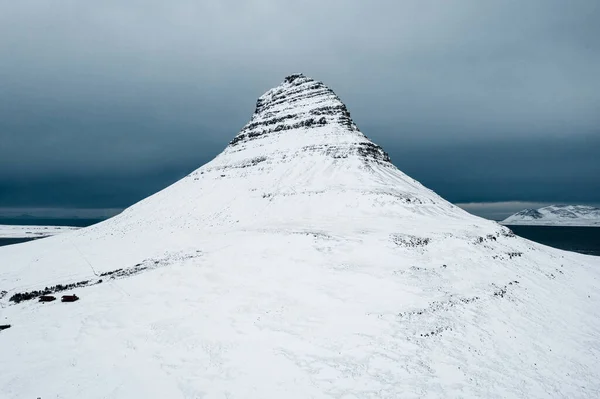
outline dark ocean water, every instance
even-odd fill
[[[86,227],[95,224],[104,220],[105,219],[87,219],[75,218],[71,219],[53,218],[0,218],[0,224],[9,225],[29,225],[52,226],[63,226]]]
[[[591,255],[600,256],[600,227],[572,227],[540,226],[522,226],[508,225],[507,227],[511,229],[517,235],[542,244],[561,249]]]

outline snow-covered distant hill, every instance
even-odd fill
[[[0,238],[39,238],[51,236],[78,229],[77,227],[57,226],[39,226],[17,225],[0,225]]]
[[[0,332],[0,398],[402,398],[473,397],[498,398],[597,397],[600,387],[600,258],[561,251],[517,237],[506,227],[462,211],[396,168],[383,149],[362,134],[339,98],[322,83],[301,75],[292,75],[259,98],[253,118],[216,158],[176,183],[138,203],[113,218],[84,229],[20,245],[0,248],[0,323],[12,326]],[[40,293],[75,293],[81,298],[74,303],[36,302]]]
[[[512,225],[531,225],[554,226],[600,226],[600,208],[590,206],[576,205],[554,205],[536,209],[526,209],[515,214],[502,221],[501,224]]]

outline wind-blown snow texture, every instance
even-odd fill
[[[131,207],[115,217],[91,227],[34,242],[0,248],[0,323],[13,326],[0,332],[0,397],[85,398],[368,398],[477,397],[497,398],[598,397],[600,390],[600,264],[598,258],[556,250],[514,236],[507,227],[473,216],[449,203],[394,167],[384,151],[361,134],[339,97],[321,83],[300,75],[293,75],[258,99],[256,114],[220,155],[182,180]],[[46,289],[77,294],[81,299],[74,303],[23,301],[14,303],[15,294]],[[80,287],[64,291],[64,284],[80,282]]]
[[[501,224],[514,225],[531,225],[554,226],[596,226],[600,227],[600,208],[582,205],[554,205],[536,209],[526,209],[515,214],[502,221]]]

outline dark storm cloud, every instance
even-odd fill
[[[390,154],[395,157],[394,162],[401,170],[412,176],[418,176],[420,181],[427,186],[434,188],[440,194],[452,202],[533,201],[578,202],[600,202],[600,163],[598,159],[598,150],[600,146],[600,134],[570,137],[503,139],[496,140],[447,143],[442,142],[434,144],[414,143],[401,147],[390,143]]]
[[[280,1],[162,2],[154,1],[104,2],[68,1],[46,2],[28,0],[0,3],[0,206],[122,207],[164,186],[217,155],[250,117],[257,97],[291,73],[301,71],[330,85],[347,104],[358,126],[389,151],[397,166],[453,201],[598,201],[600,114],[600,24],[600,3],[594,0],[464,1],[425,0],[415,1]]]

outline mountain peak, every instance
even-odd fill
[[[238,135],[230,144],[234,145],[242,141],[246,141],[270,134],[294,129],[323,127],[327,125],[339,125],[351,132],[356,132],[358,129],[352,119],[346,106],[332,90],[321,82],[308,77],[302,74],[293,74],[286,77],[280,85],[269,90],[257,99],[254,115]]]
[[[0,344],[0,392],[11,397],[71,397],[124,399],[133,397],[326,398],[345,396],[362,397],[545,397],[551,391],[581,398],[600,391],[600,370],[596,348],[600,348],[600,258],[564,252],[524,240],[498,224],[466,213],[397,169],[378,147],[357,130],[340,99],[325,85],[301,75],[292,75],[260,97],[257,111],[233,144],[190,175],[105,221],[86,228],[35,241],[0,248]],[[41,295],[77,294],[76,304],[35,303]],[[104,376],[101,384],[90,383],[98,375]]]
[[[292,74],[287,76],[284,80],[287,83],[291,83],[296,80],[299,79],[309,79],[304,74],[300,73],[296,74]]]

